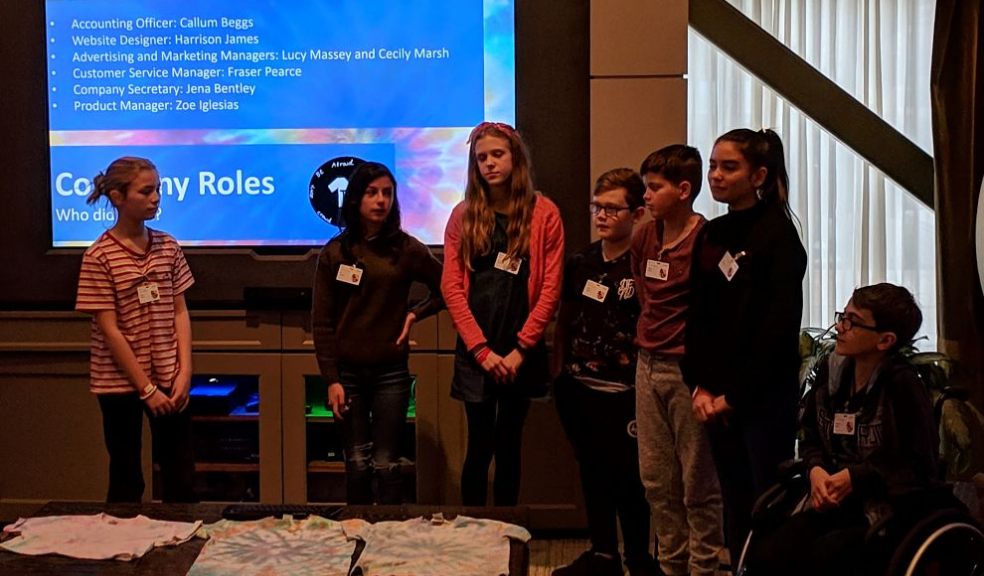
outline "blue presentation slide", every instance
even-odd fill
[[[49,27],[50,121],[51,130],[124,129],[293,128],[457,127],[473,125],[484,120],[482,2],[454,0],[415,2],[387,0],[332,1],[318,0],[260,0],[195,2],[96,0],[48,0],[47,18]]]
[[[155,146],[144,147],[140,151],[153,159],[161,178],[161,201],[158,216],[146,225],[166,231],[186,243],[204,245],[263,245],[266,240],[275,239],[284,244],[317,244],[335,235],[339,228],[327,223],[311,208],[308,193],[310,179],[326,159],[357,154],[360,158],[393,165],[393,146],[386,144],[355,145]],[[60,168],[52,177],[54,218],[59,230],[59,240],[68,244],[89,240],[114,224],[115,212],[108,204],[100,202],[94,207],[83,209],[78,205],[91,191],[91,177],[88,166],[106,166],[114,159],[133,152],[133,148],[88,146],[52,148],[52,164]]]
[[[162,192],[161,212],[150,225],[171,233],[185,246],[318,246],[340,232],[338,210],[352,167],[362,161],[383,161],[396,176],[404,228],[428,244],[440,244],[449,212],[461,198],[467,175],[467,137],[473,127],[484,120],[515,122],[514,0],[205,0],[181,3],[172,0],[46,0],[45,20],[51,178],[52,247],[84,248],[114,223],[115,211],[107,203],[85,204],[93,177],[120,156],[143,156],[158,165]]]

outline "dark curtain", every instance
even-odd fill
[[[936,204],[940,339],[941,349],[957,359],[961,366],[958,379],[971,390],[973,402],[979,408],[984,407],[984,296],[977,267],[975,234],[984,234],[984,230],[974,231],[984,167],[984,96],[981,67],[984,63],[981,33],[984,21],[983,0],[937,0],[931,79],[936,189]]]

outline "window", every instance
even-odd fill
[[[885,281],[904,285],[914,293],[924,314],[920,350],[936,349],[936,242],[934,213],[692,30],[689,48],[688,140],[707,157],[717,136],[736,127],[771,127],[783,137],[790,176],[791,206],[801,222],[801,235],[810,259],[804,286],[803,326],[830,326],[836,310],[842,309],[855,287]],[[736,7],[918,145],[932,153],[929,73],[935,3],[930,0],[861,0],[853,2],[774,0],[730,0]],[[710,218],[723,213],[726,208],[702,193],[695,207]]]

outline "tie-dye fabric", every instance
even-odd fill
[[[399,522],[383,522],[372,524],[360,521],[343,521],[343,528],[349,537],[365,541],[366,545],[356,563],[356,570],[361,569],[364,576],[496,576],[509,574],[510,539],[528,542],[531,536],[527,530],[519,526],[496,521],[459,516],[449,522],[438,515],[432,521],[420,518]]]
[[[339,523],[316,516],[311,516],[304,520],[267,518],[261,520],[242,522],[224,520],[201,527],[199,534],[209,539],[187,576],[306,576],[310,575],[331,576],[348,574],[355,543],[347,539]]]
[[[16,536],[0,544],[0,548],[27,555],[57,554],[74,558],[94,560],[113,559],[127,561],[140,558],[154,547],[176,545],[187,541],[194,536],[201,525],[200,521],[192,523],[154,520],[141,515],[134,518],[119,518],[102,513],[95,515],[79,515],[51,516],[22,519],[3,528],[4,534],[16,534]]]

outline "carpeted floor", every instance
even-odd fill
[[[530,557],[529,576],[549,576],[554,569],[567,564],[571,562],[591,545],[587,539],[540,539],[534,538],[530,543]],[[731,572],[721,571],[718,576],[728,576]],[[725,556],[722,560],[727,560]]]

